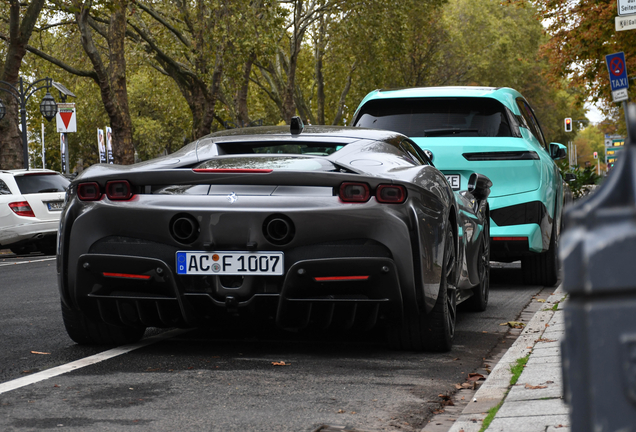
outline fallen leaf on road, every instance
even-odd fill
[[[47,352],[31,351],[32,354],[48,355],[49,355],[51,354]]]
[[[521,329],[526,325],[525,323],[514,321],[508,321],[510,322],[501,323],[500,326],[505,326],[507,325],[512,328]]]
[[[468,376],[467,380],[470,381],[477,381],[481,379],[485,379],[485,378],[482,374],[476,373],[469,373]]]
[[[344,413],[346,412],[342,409],[340,409],[336,412],[339,413]]]
[[[547,301],[544,299],[537,299],[537,302],[545,303]]]
[[[533,386],[529,384],[525,384],[525,388],[528,389],[543,389],[548,387],[546,386],[539,385],[537,386]]]
[[[538,342],[557,342],[557,340],[554,340],[545,338],[541,338],[535,341]]]
[[[462,385],[460,384],[455,384],[455,388],[458,389],[458,390],[462,388]]]
[[[287,366],[291,364],[289,363],[285,363],[285,361],[281,361],[279,362],[272,362],[272,365],[277,366]]]

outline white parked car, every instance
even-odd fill
[[[20,254],[38,251],[48,254],[55,254],[56,240],[60,216],[64,203],[66,190],[71,182],[56,171],[42,169],[22,170],[0,170],[0,249],[8,248],[16,254]]]

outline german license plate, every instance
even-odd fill
[[[284,268],[283,267],[284,256],[283,252],[237,252],[233,251],[223,252],[206,252],[178,251],[176,254],[176,260],[177,274],[188,275],[283,275]]]
[[[460,188],[460,175],[446,175],[447,180],[451,186],[453,190],[459,190]]]
[[[47,202],[47,204],[49,211],[58,211],[62,210],[64,202],[65,201],[50,201],[52,202]]]

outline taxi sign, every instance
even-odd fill
[[[625,62],[625,57],[623,52],[619,52],[605,56],[606,60],[606,64],[609,72],[610,83],[614,102],[620,102],[628,99],[628,95],[627,91],[629,84]]]

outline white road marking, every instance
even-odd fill
[[[45,258],[37,260],[21,261],[8,263],[0,264],[0,266],[5,266],[21,264],[32,263],[38,262],[55,260],[56,258],[54,257],[52,258]]]
[[[175,329],[161,334],[144,339],[139,342],[114,348],[88,357],[30,375],[0,384],[0,394],[4,393],[29,385],[55,377],[84,367],[89,366],[138,349],[169,338],[175,337],[190,331],[192,329]]]

